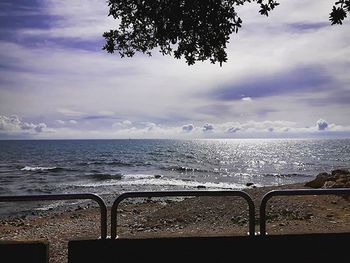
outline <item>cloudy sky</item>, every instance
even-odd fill
[[[1,0],[0,5],[0,139],[140,138],[229,138],[350,137],[350,19],[343,26],[331,26],[328,17],[335,0],[281,0],[279,5],[268,18],[259,14],[257,5],[247,5],[238,9],[244,26],[239,33],[232,35],[228,47],[228,62],[222,65],[205,62],[188,66],[185,61],[163,56],[155,50],[152,57],[138,55],[132,58],[121,58],[117,55],[106,54],[102,49],[104,42],[102,33],[116,27],[116,21],[108,17],[108,6],[104,0]]]

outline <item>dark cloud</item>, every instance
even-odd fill
[[[317,122],[317,124],[318,130],[322,131],[326,129],[328,127],[328,123],[324,120],[323,119],[319,119]]]
[[[239,131],[240,130],[242,129],[239,127],[231,127],[229,128],[228,128],[226,132],[229,133],[235,133]]]
[[[329,27],[331,26],[330,23],[326,22],[320,22],[316,23],[292,23],[287,25],[289,29],[294,30],[300,32],[300,31],[304,31],[317,30],[325,27]]]
[[[46,127],[47,129],[47,125],[43,123],[39,123],[39,124],[35,126],[34,130],[38,133],[39,133],[43,132]]]
[[[87,120],[92,120],[107,119],[119,119],[118,117],[109,115],[91,115],[81,118]]]
[[[190,132],[194,129],[194,125],[192,124],[186,124],[188,125],[184,125],[182,126],[182,130],[185,132]]]
[[[51,36],[53,37],[45,37],[41,34],[37,35],[26,34],[22,34],[21,30],[31,29],[38,30],[47,30],[53,27],[55,22],[62,20],[62,17],[53,15],[48,15],[45,9],[45,3],[41,0],[2,0],[0,3],[0,40],[4,40],[14,42],[19,44],[23,44],[28,47],[36,47],[45,43],[46,47],[51,45],[90,51],[100,51],[104,43],[104,39],[102,38],[90,40],[73,39],[71,38],[67,40],[66,38]],[[22,37],[17,37],[19,33]]]
[[[203,127],[203,132],[207,132],[215,130],[214,129],[214,128],[213,124],[206,123]]]
[[[236,84],[227,85],[216,90],[210,94],[210,97],[221,100],[239,100],[244,97],[259,98],[280,95],[306,91],[317,91],[324,90],[335,84],[336,80],[325,72],[325,70],[319,67],[302,67],[290,71],[263,76],[252,76]]]
[[[54,16],[50,16],[46,15],[43,9],[42,5],[42,1],[38,0],[2,0],[0,3],[0,22],[1,26],[0,35],[0,39],[10,40],[20,40],[14,37],[13,31],[19,29],[29,28],[44,29],[50,28],[51,23]],[[12,35],[7,33],[12,32]]]

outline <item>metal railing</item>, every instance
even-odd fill
[[[265,234],[266,236],[266,209],[267,203],[272,197],[277,196],[295,196],[316,195],[350,195],[350,189],[288,189],[284,190],[275,190],[271,191],[264,195],[261,202],[260,207],[260,235],[264,236]]]
[[[153,192],[127,192],[120,195],[115,200],[111,209],[111,238],[114,239],[117,237],[117,209],[120,203],[124,200],[128,198],[143,198],[148,197],[146,198],[157,197],[184,197],[197,196],[195,197],[204,196],[238,196],[243,198],[247,201],[249,209],[249,235],[254,237],[255,233],[255,206],[253,201],[251,197],[246,193],[242,191],[157,191]]]
[[[0,196],[0,202],[11,202],[44,201],[48,201],[69,200],[92,200],[98,203],[100,210],[101,235],[101,239],[107,239],[107,207],[105,203],[101,197],[95,194],[83,193],[85,194],[58,194],[38,195],[34,195],[12,196]]]
[[[127,192],[118,196],[113,203],[111,210],[111,238],[113,239],[117,238],[117,210],[120,203],[124,200],[130,198],[172,197],[206,196],[210,197],[221,196],[236,196],[244,198],[248,202],[249,218],[249,236],[255,236],[255,206],[253,200],[246,192],[240,191],[156,191],[154,192]],[[8,196],[0,196],[0,203],[7,202],[49,201],[70,200],[92,200],[98,203],[100,211],[101,239],[107,239],[107,206],[101,197],[95,194],[85,193],[83,194],[60,194],[38,195]],[[277,196],[281,196],[330,195],[350,195],[350,188],[345,189],[296,189],[274,190],[265,194],[260,203],[260,235],[265,236],[266,234],[266,209],[268,201],[273,197]]]

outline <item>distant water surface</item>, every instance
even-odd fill
[[[198,185],[204,186],[208,189],[241,189],[249,182],[258,186],[283,184],[307,181],[323,170],[328,172],[336,168],[350,168],[350,139],[283,139],[245,140],[86,140],[53,140],[31,141],[0,141],[0,195],[89,192],[100,194],[116,194],[127,191],[196,189]]]

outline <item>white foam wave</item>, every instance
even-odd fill
[[[58,168],[56,167],[42,167],[38,166],[34,167],[28,166],[24,166],[26,167],[19,169],[22,171],[38,171],[53,170]]]
[[[45,205],[41,207],[36,208],[35,210],[42,211],[44,211],[53,210],[62,206],[72,205],[70,206],[72,206],[81,204],[87,201],[85,200],[74,201],[70,200],[72,201],[61,201]]]
[[[61,206],[63,202],[58,202],[50,204],[49,204],[42,207],[39,207],[34,210],[37,210],[42,211],[46,211],[52,209],[54,209],[60,206],[60,204]]]
[[[75,186],[82,187],[89,187],[96,188],[94,187],[122,186],[144,185],[165,186],[171,186],[184,187],[197,188],[199,185],[208,189],[241,189],[246,188],[244,185],[235,183],[217,182],[204,182],[192,181],[177,179],[160,177],[156,177],[153,175],[133,175],[124,175],[124,179],[135,179],[133,180],[114,180],[114,179],[106,181],[100,182],[80,184]]]
[[[151,179],[155,178],[162,177],[161,175],[157,175],[141,174],[126,174],[122,176],[124,177],[122,178],[129,179],[138,179],[136,180],[145,179]]]

